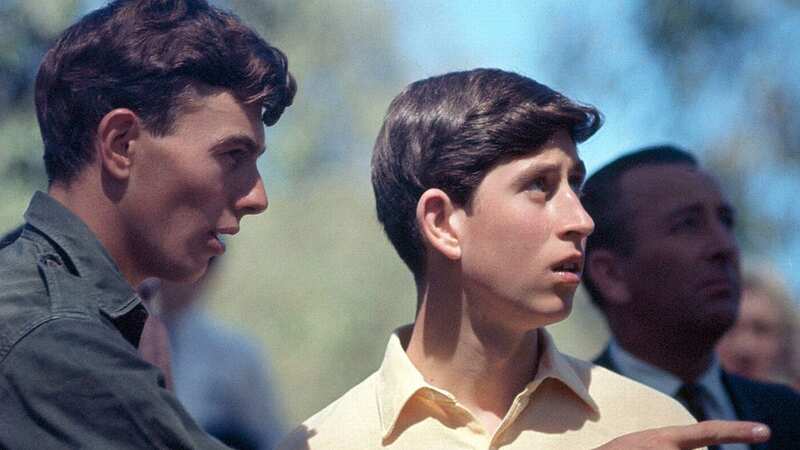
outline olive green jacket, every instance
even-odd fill
[[[0,449],[88,448],[93,449],[212,449],[225,447],[200,430],[165,384],[160,370],[139,357],[137,346],[147,314],[141,301],[98,240],[81,220],[47,194],[36,192],[25,215],[26,224],[0,245]]]

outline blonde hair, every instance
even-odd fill
[[[757,266],[749,266],[743,271],[742,292],[749,291],[764,294],[760,297],[766,298],[779,311],[782,341],[779,357],[771,369],[773,380],[790,384],[800,384],[800,349],[798,349],[800,342],[800,323],[797,306],[792,299],[784,279],[772,264],[761,263]]]

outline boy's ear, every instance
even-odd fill
[[[104,170],[114,178],[120,180],[127,179],[130,173],[131,159],[131,143],[141,136],[142,128],[139,117],[132,111],[126,108],[117,108],[107,113],[99,122],[96,137],[97,156]]]
[[[458,225],[460,208],[455,207],[449,196],[443,191],[439,189],[429,189],[423,193],[418,201],[416,215],[417,222],[421,235],[428,244],[449,259],[454,260],[460,259],[462,250],[459,240]]]
[[[621,266],[624,262],[621,256],[610,250],[599,248],[594,250],[590,253],[586,263],[590,269],[592,281],[602,294],[605,302],[610,305],[621,305],[629,302],[631,297],[628,288],[627,281],[623,275],[625,272]]]

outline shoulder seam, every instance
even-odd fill
[[[8,342],[0,348],[0,364],[2,364],[15,346],[28,335],[36,329],[49,322],[61,319],[70,319],[91,320],[91,318],[82,311],[60,311],[57,313],[49,314],[36,320],[31,321],[20,329],[22,330],[10,337]]]

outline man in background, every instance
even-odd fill
[[[585,282],[589,293],[606,318],[612,335],[611,343],[596,362],[680,400],[699,421],[714,419],[759,421],[769,425],[772,431],[770,443],[753,448],[787,449],[796,447],[800,439],[800,396],[785,387],[754,382],[729,374],[721,369],[714,352],[715,344],[736,319],[740,293],[739,251],[734,233],[735,213],[711,175],[700,167],[692,154],[673,146],[658,146],[643,149],[621,157],[600,169],[588,179],[584,187],[583,204],[596,223],[595,232],[588,238]],[[721,445],[723,450],[744,449],[746,444]]]
[[[36,78],[35,100],[49,182],[47,193],[35,193],[25,214],[25,226],[0,254],[0,448],[205,449],[224,448],[217,440],[202,432],[165,384],[163,373],[136,354],[148,313],[133,288],[149,276],[178,281],[194,281],[204,273],[211,257],[225,252],[220,236],[237,233],[242,217],[266,210],[266,193],[255,161],[266,148],[264,125],[273,125],[292,100],[296,89],[284,55],[231,14],[208,5],[204,0],[118,0],[83,17],[66,30],[45,56]]]

